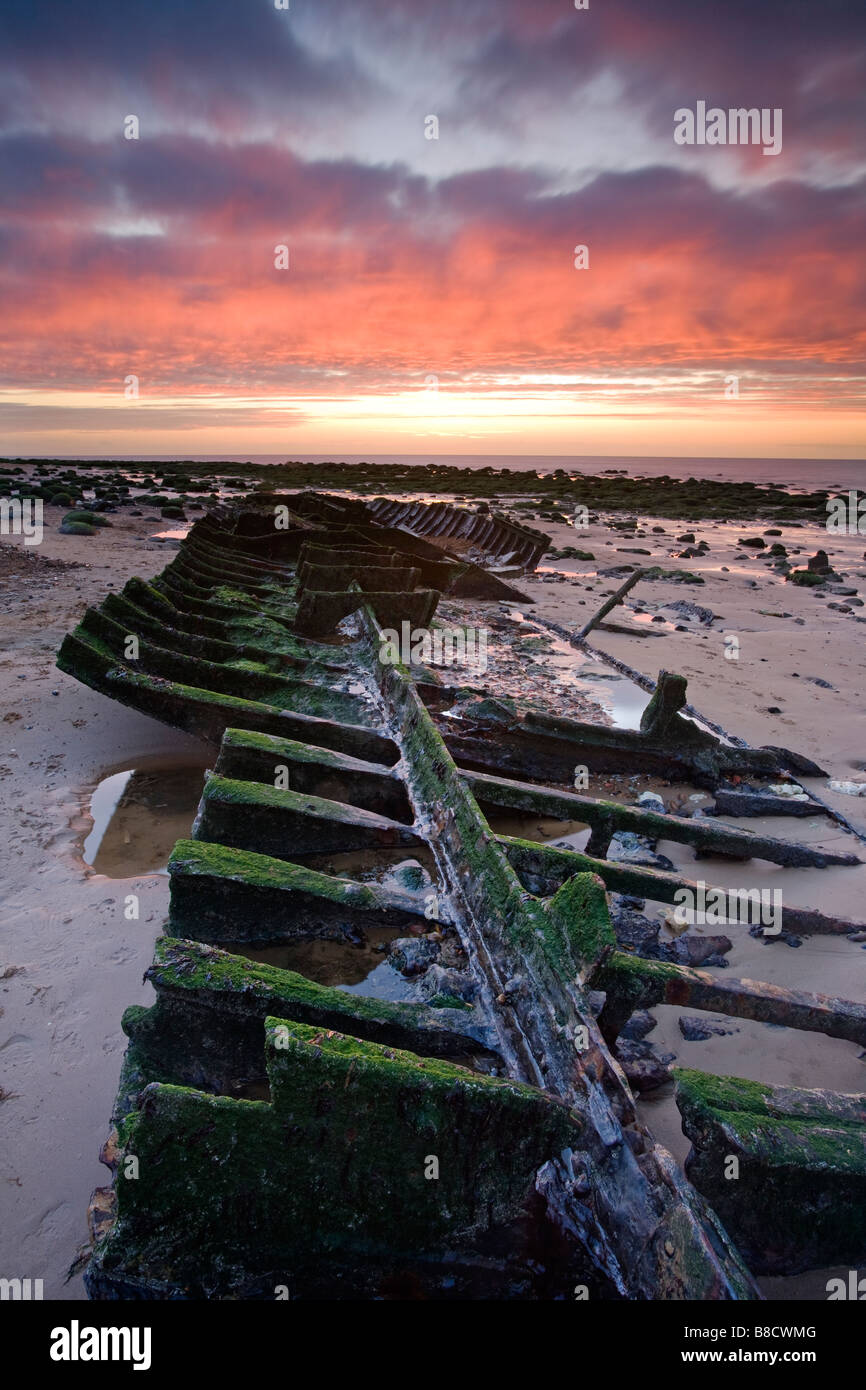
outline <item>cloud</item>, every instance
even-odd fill
[[[413,390],[432,372],[457,393],[471,380],[493,393],[502,374],[596,373],[625,393],[623,374],[642,372],[662,396],[676,372],[698,393],[697,375],[747,371],[774,400],[854,400],[864,372],[866,27],[849,0],[764,0],[705,7],[690,0],[621,0],[576,12],[566,0],[372,0],[275,9],[272,0],[93,0],[5,6],[0,16],[0,363],[7,383],[120,391],[126,374],[140,375],[144,401],[172,392],[201,395],[202,420],[217,421],[215,394],[334,399],[342,394]],[[680,149],[671,139],[673,110],[697,101],[784,108],[784,155],[768,161],[756,150]],[[423,114],[441,115],[440,141],[423,140]],[[141,118],[141,140],[123,139],[123,119],[130,112]],[[575,245],[590,246],[590,269],[573,268]],[[290,270],[273,265],[279,243],[290,247]]]
[[[308,108],[350,110],[373,97],[376,85],[351,53],[337,47],[333,53],[313,52],[299,40],[290,11],[277,11],[271,0],[121,0],[87,0],[44,0],[38,5],[18,3],[0,10],[0,76],[14,84],[15,102],[6,104],[5,120],[67,130],[71,119],[101,134],[120,127],[126,113],[138,114],[146,128],[166,130],[196,117],[215,134],[243,133],[251,120],[277,115],[303,122]]]
[[[45,137],[19,136],[0,141],[0,170],[13,179],[23,172],[10,218],[0,229],[6,260],[0,275],[6,309],[0,340],[8,380],[115,384],[134,371],[149,388],[312,389],[331,391],[365,386],[371,362],[387,373],[495,371],[505,361],[528,371],[592,364],[605,368],[706,362],[716,369],[744,358],[852,365],[864,359],[866,182],[824,190],[795,180],[746,191],[718,189],[697,175],[661,167],[620,174],[604,173],[576,192],[552,191],[545,170],[496,168],[429,181],[400,166],[365,166],[352,161],[309,161],[263,145],[243,149],[176,137],[151,141],[146,150],[77,141],[59,148]],[[104,228],[120,205],[134,232],[119,237]],[[573,253],[576,243],[590,246],[590,269],[574,270]],[[290,247],[290,270],[276,270],[273,251],[280,242]],[[134,235],[137,221],[165,226],[165,235]]]

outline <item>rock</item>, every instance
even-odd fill
[[[824,584],[825,580],[825,576],[820,573],[807,570],[797,569],[788,572],[785,577],[787,582],[791,582],[801,587],[816,587]]]
[[[717,1019],[703,1015],[698,1016],[684,1015],[678,1019],[678,1025],[683,1038],[688,1041],[703,1041],[715,1036],[725,1036],[740,1032],[740,1027],[726,1018]]]
[[[652,959],[660,959],[661,951],[659,940],[660,922],[649,919],[639,912],[625,908],[616,908],[612,901],[611,906],[611,921],[617,940],[618,945],[641,957]]]
[[[426,937],[405,937],[392,941],[387,959],[389,964],[403,976],[412,976],[422,974],[439,956],[439,944]]]
[[[703,624],[708,625],[712,623],[716,615],[710,609],[686,600],[681,599],[664,604],[664,607],[679,614],[684,617],[695,618]]]
[[[671,860],[665,856],[656,853],[650,848],[650,843],[646,838],[629,831],[619,831],[612,837],[607,857],[611,862],[632,864],[636,866],[660,869],[673,873],[675,867]]]
[[[383,886],[388,886],[415,894],[421,893],[432,888],[432,880],[428,872],[418,860],[408,859],[391,867],[383,882]]]
[[[724,935],[710,936],[702,936],[686,933],[672,943],[666,943],[663,948],[666,958],[676,963],[692,966],[699,966],[724,957],[732,948],[732,941]]]
[[[445,968],[437,963],[430,965],[421,978],[418,986],[421,997],[425,1000],[440,994],[453,996],[471,1003],[477,994],[477,987],[471,975],[466,971]]]
[[[762,549],[766,548],[766,543],[762,537],[750,537],[748,538],[740,538],[738,544],[747,547],[757,549]]]
[[[669,1068],[671,1062],[675,1061],[675,1053],[656,1053],[651,1044],[643,1041],[631,1041],[620,1034],[614,1049],[615,1054],[621,1065],[632,1088],[640,1093],[655,1090],[671,1079]]]
[[[620,1039],[624,1038],[630,1041],[637,1042],[643,1041],[646,1037],[657,1025],[657,1020],[648,1010],[638,1010],[631,1016],[620,1032]]]
[[[810,797],[800,785],[794,782],[783,782],[785,783],[770,784],[767,790],[774,795],[800,801],[809,801]]]
[[[831,568],[827,554],[823,549],[818,549],[815,555],[807,561],[807,568],[810,572],[817,573],[827,573],[831,572]]]
[[[828,785],[829,789],[843,794],[855,796],[866,796],[866,782],[840,781],[842,780],[829,780]]]

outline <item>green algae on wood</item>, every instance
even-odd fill
[[[257,1273],[288,1267],[306,1254],[338,1262],[379,1253],[395,1258],[453,1251],[520,1215],[532,1193],[537,1169],[562,1149],[578,1145],[583,1125],[567,1107],[534,1089],[509,1080],[481,1077],[457,1066],[271,1016],[265,1023],[272,1104],[207,1095],[189,1088],[153,1083],[143,1090],[140,1107],[119,1126],[119,1174],[127,1154],[138,1158],[138,1180],[117,1179],[117,1216],[96,1257],[99,1269],[169,1283],[191,1296],[221,1296]],[[287,1182],[284,1146],[292,1139],[291,1176]]]
[[[728,1076],[720,1077],[678,1068],[674,1073],[677,1084],[676,1098],[692,1148],[686,1163],[687,1175],[713,1206],[758,1273],[789,1274],[837,1263],[861,1264],[866,1257],[866,1096],[787,1087],[775,1087]]]

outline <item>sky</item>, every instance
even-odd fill
[[[5,0],[0,14],[0,453],[13,456],[230,454],[451,453],[862,457],[866,440],[866,8],[844,0],[591,0],[579,10],[571,0]],[[677,143],[677,111],[719,108],[773,112],[781,149],[768,156],[762,143]]]

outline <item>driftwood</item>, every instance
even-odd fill
[[[576,636],[578,641],[582,641],[602,620],[613,608],[620,604],[625,596],[643,576],[644,570],[638,569],[631,574],[615,592],[597,611],[593,617],[586,623]]]

